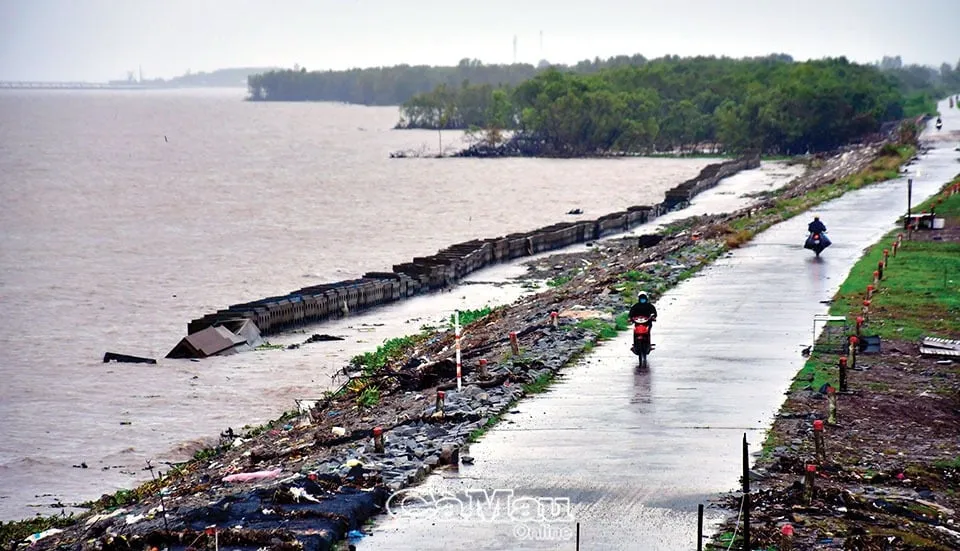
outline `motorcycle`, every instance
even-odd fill
[[[639,368],[648,367],[647,358],[653,347],[651,343],[650,330],[655,318],[643,316],[639,316],[631,319],[634,324],[633,346],[631,351],[639,357]]]
[[[803,247],[814,251],[817,257],[819,257],[823,250],[830,246],[832,243],[827,237],[824,232],[814,232],[809,234]]]
[[[936,127],[938,131],[941,130],[942,126],[942,120],[938,117],[937,121],[936,122]]]

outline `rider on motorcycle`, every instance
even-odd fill
[[[804,246],[807,249],[815,250],[818,256],[822,250],[828,247],[832,244],[831,241],[826,235],[827,227],[820,221],[819,216],[815,216],[813,221],[808,224],[808,230],[809,234]],[[815,237],[819,239],[819,243],[815,242]]]
[[[632,320],[638,317],[646,317],[650,320],[647,324],[648,328],[651,324],[651,322],[656,320],[657,315],[657,311],[654,305],[649,300],[647,293],[641,290],[638,294],[638,302],[632,306],[627,317]]]
[[[826,227],[820,220],[819,216],[815,216],[813,221],[808,224],[808,232],[812,234],[815,233],[822,233],[827,231]]]

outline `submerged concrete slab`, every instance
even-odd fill
[[[835,244],[819,258],[802,248],[807,220],[803,216],[776,226],[661,298],[649,370],[638,371],[626,335],[605,344],[570,370],[549,393],[528,399],[469,451],[475,464],[431,476],[413,495],[452,496],[466,504],[468,490],[499,490],[536,498],[569,498],[573,522],[552,518],[517,521],[504,514],[497,523],[468,508],[463,518],[437,518],[438,511],[450,513],[450,506],[438,508],[432,500],[409,500],[409,507],[396,507],[376,525],[372,535],[354,543],[359,550],[575,549],[575,523],[579,523],[580,549],[695,549],[697,505],[737,486],[740,473],[740,442],[744,432],[756,452],[793,376],[805,361],[799,351],[811,341],[812,317],[828,309],[821,301],[830,299],[864,248],[891,229],[906,207],[906,178],[852,193],[817,209]],[[952,144],[938,144],[938,148],[910,168],[915,203],[931,195],[958,170]],[[516,512],[502,494],[491,499],[503,512]],[[719,511],[706,510],[707,531],[721,519]]]

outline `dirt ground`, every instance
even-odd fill
[[[784,524],[794,528],[794,549],[897,550],[901,549],[960,550],[960,362],[942,358],[920,356],[917,342],[886,341],[880,354],[858,356],[856,368],[847,371],[848,392],[837,394],[835,425],[830,423],[828,394],[807,385],[790,393],[772,428],[765,456],[758,461],[750,480],[753,497],[751,538],[755,549],[777,548]],[[823,436],[824,458],[817,459],[813,422],[818,419],[824,421]],[[804,501],[804,478],[807,465],[816,465],[812,499]],[[726,505],[739,509],[740,498],[732,496]],[[724,531],[733,531],[732,523]]]
[[[917,241],[934,241],[955,242],[960,241],[960,217],[949,217],[945,219],[944,228],[936,231],[917,231],[912,233],[911,239]]]

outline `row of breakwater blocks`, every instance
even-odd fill
[[[348,314],[450,286],[471,273],[494,264],[599,239],[608,235],[627,231],[672,210],[683,207],[697,194],[716,185],[720,180],[740,171],[760,167],[759,155],[708,165],[695,177],[666,192],[664,201],[654,206],[637,206],[593,220],[559,223],[530,232],[510,234],[504,237],[471,241],[450,246],[432,256],[415,258],[411,262],[393,266],[393,272],[370,272],[357,279],[306,287],[282,296],[271,297],[232,306],[190,321],[187,328],[188,335],[235,320],[246,319],[252,320],[262,335],[276,334],[301,325],[343,317]]]

